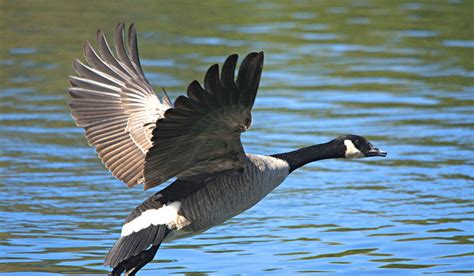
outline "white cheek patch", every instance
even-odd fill
[[[364,154],[358,149],[355,146],[351,140],[344,140],[344,144],[346,147],[345,158],[360,158],[364,157]]]
[[[157,209],[153,209],[147,210],[131,221],[123,225],[121,236],[126,236],[139,231],[148,227],[152,225],[167,225],[171,229],[180,229],[186,226],[190,223],[186,218],[178,214],[178,211],[182,202],[176,201]]]

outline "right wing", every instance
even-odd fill
[[[71,86],[68,90],[72,98],[69,104],[72,115],[77,125],[84,128],[86,137],[90,145],[94,146],[101,160],[114,176],[126,183],[129,187],[143,182],[143,175],[145,155],[152,145],[151,136],[156,122],[171,105],[167,95],[160,101],[145,77],[141,67],[138,55],[136,32],[133,24],[129,27],[127,48],[124,44],[124,23],[119,23],[115,31],[115,57],[112,52],[102,31],[97,32],[98,53],[93,49],[89,41],[84,44],[84,54],[89,66],[76,59],[73,67],[79,76],[70,76]]]
[[[257,93],[263,66],[263,52],[248,54],[241,63],[236,81],[234,78],[237,55],[232,55],[228,57],[223,66],[220,76],[217,63],[210,67],[206,74],[204,82],[204,89],[196,80],[190,84],[187,91],[187,96],[181,96],[176,99],[174,106],[166,111],[163,118],[157,121],[156,127],[153,132],[153,146],[147,151],[145,166],[145,189],[151,188],[164,182],[173,177],[183,180],[192,180],[203,179],[227,172],[243,172],[245,154],[239,136],[251,126],[251,111]]]

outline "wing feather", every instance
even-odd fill
[[[104,33],[99,30],[96,35],[97,41],[97,52],[89,42],[84,43],[84,54],[87,64],[74,59],[73,67],[78,76],[70,76],[71,86],[68,90],[72,98],[69,104],[72,115],[77,125],[84,128],[88,143],[95,147],[101,160],[114,176],[123,181],[129,186],[133,186],[143,181],[144,171],[145,154],[152,145],[151,134],[156,122],[171,105],[167,95],[160,101],[143,74],[138,55],[136,32],[133,23],[129,28],[126,46],[124,36],[124,23],[119,23],[116,28],[114,40],[115,48],[115,56],[110,48]]]
[[[158,185],[173,177],[177,177],[181,179],[210,177],[225,172],[240,172],[243,168],[243,159],[245,155],[240,139],[240,133],[249,129],[251,122],[251,109],[254,103],[263,67],[263,53],[252,53],[246,56],[241,64],[235,79],[235,72],[238,56],[233,54],[226,59],[219,75],[219,68],[217,64],[211,66],[205,74],[203,85],[194,80],[188,87],[186,96],[178,96],[173,106],[165,91],[162,99],[158,98],[145,76],[141,66],[138,52],[136,31],[133,23],[128,30],[128,37],[124,37],[124,24],[120,22],[115,29],[113,53],[104,33],[99,30],[96,35],[97,50],[87,41],[84,45],[84,54],[87,64],[74,59],[73,67],[78,76],[70,76],[71,86],[68,90],[72,98],[70,105],[72,115],[77,125],[84,128],[87,141],[95,147],[101,160],[114,176],[131,186],[145,181],[145,189]]]
[[[187,90],[187,96],[181,96],[176,99],[174,106],[166,111],[163,118],[157,121],[156,127],[153,131],[153,145],[147,153],[145,167],[145,190],[158,185],[175,176],[182,180],[208,178],[224,172],[239,172],[243,170],[245,154],[240,139],[241,132],[245,131],[249,128],[251,121],[251,111],[257,91],[263,66],[263,52],[259,53],[251,53],[242,61],[236,81],[234,78],[237,55],[230,55],[225,62],[220,77],[218,64],[211,66],[205,74],[204,83],[204,88],[196,81],[191,82]]]

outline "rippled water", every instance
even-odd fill
[[[101,260],[119,235],[122,222],[128,212],[154,191],[143,192],[140,188],[128,189],[106,171],[70,117],[66,104],[68,97],[65,91],[73,57],[81,56],[83,40],[94,38],[95,29],[102,27],[110,36],[117,21],[137,22],[140,51],[147,76],[155,87],[164,86],[176,98],[193,78],[201,80],[210,63],[222,62],[228,54],[264,50],[266,57],[263,79],[254,110],[254,127],[243,137],[247,152],[270,154],[325,141],[344,133],[363,134],[389,153],[388,158],[353,161],[335,160],[317,162],[295,173],[257,206],[224,224],[196,237],[164,244],[154,261],[142,270],[142,275],[197,272],[227,274],[336,272],[350,274],[417,273],[474,273],[474,172],[473,168],[474,88],[474,1],[432,1],[428,3],[385,1],[351,1],[201,2],[141,1],[106,4],[93,1],[3,1],[0,34],[1,97],[0,130],[1,155],[0,272],[26,274],[40,273],[89,274],[106,272]]]

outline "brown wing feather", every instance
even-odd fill
[[[97,39],[98,51],[95,51],[90,43],[86,42],[84,46],[84,52],[88,65],[83,64],[80,60],[75,60],[73,66],[78,75],[69,77],[71,85],[69,92],[72,98],[70,102],[71,112],[77,125],[84,128],[86,137],[89,143],[95,147],[101,160],[114,176],[123,181],[129,186],[133,186],[143,181],[145,154],[152,145],[151,139],[156,120],[162,117],[165,110],[170,107],[169,100],[166,96],[161,102],[157,96],[143,74],[138,55],[136,32],[133,24],[129,27],[127,45],[125,45],[124,35],[124,24],[117,24],[115,35],[115,47],[116,57],[112,52],[102,31],[97,31]]]

